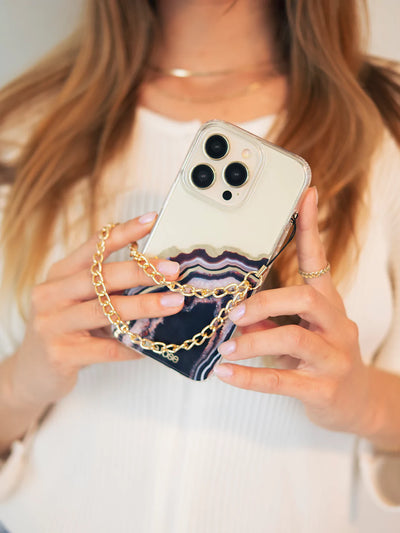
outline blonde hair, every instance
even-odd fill
[[[1,238],[4,251],[3,284],[19,296],[34,284],[49,248],[56,218],[73,186],[87,178],[87,220],[94,220],[99,179],[104,166],[124,148],[134,117],[139,87],[144,77],[157,25],[157,14],[154,0],[88,0],[85,21],[76,33],[50,56],[4,88],[0,95],[0,116],[3,123],[31,105],[38,99],[47,101],[48,109],[35,128],[16,163],[11,167],[3,164],[0,173],[2,181],[11,183],[12,187],[4,216]],[[355,0],[277,0],[267,3],[275,33],[277,59],[283,61],[289,82],[289,93],[277,143],[303,156],[311,164],[323,214],[321,226],[333,271],[339,272],[345,261],[346,251],[353,247],[356,221],[367,180],[372,155],[379,145],[384,126],[400,141],[400,83],[394,67],[364,55],[362,34],[364,2]],[[280,282],[290,277],[293,261],[285,260],[279,264]]]

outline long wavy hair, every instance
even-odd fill
[[[0,131],[15,120],[23,130],[23,118],[39,103],[43,104],[34,128],[18,157],[10,163],[3,161],[0,168],[1,182],[12,184],[3,219],[1,238],[4,256],[3,287],[8,289],[11,296],[21,298],[37,280],[50,246],[56,221],[72,188],[81,182],[87,183],[85,219],[89,222],[82,232],[82,241],[93,228],[101,173],[106,164],[123,151],[134,120],[139,88],[144,78],[157,28],[156,2],[151,0],[88,0],[83,23],[70,39],[30,70],[7,85],[0,94]],[[355,231],[373,155],[380,143],[385,126],[400,144],[400,81],[394,65],[368,56],[365,52],[366,7],[364,0],[275,0],[266,4],[273,25],[277,57],[285,66],[289,84],[289,93],[281,121],[276,143],[302,156],[310,163],[322,213],[320,224],[333,272],[342,273],[348,254],[355,247]],[[285,254],[277,269],[280,284],[286,282],[293,271],[293,261]]]

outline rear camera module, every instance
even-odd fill
[[[204,164],[200,164],[193,168],[191,175],[191,180],[194,185],[195,186],[200,189],[205,189],[210,187],[214,181],[215,178],[214,171],[209,165]]]
[[[248,171],[246,166],[239,162],[233,162],[226,167],[224,173],[224,178],[227,184],[233,187],[239,187],[245,184],[248,178]]]
[[[224,136],[216,134],[209,137],[205,143],[204,148],[206,153],[210,158],[215,159],[219,159],[223,158],[227,154],[229,149],[229,145],[227,140]]]

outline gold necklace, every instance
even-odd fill
[[[241,73],[248,72],[258,72],[267,69],[263,74],[263,79],[259,81],[254,81],[239,89],[229,92],[223,91],[222,94],[214,94],[202,96],[195,96],[178,94],[164,89],[156,83],[148,82],[149,86],[167,98],[177,101],[198,104],[217,102],[238,98],[242,98],[262,88],[270,79],[279,75],[279,69],[277,64],[262,62],[243,69],[211,71],[192,71],[180,68],[164,69],[150,65],[149,69],[153,70],[156,76],[161,78],[166,77],[172,77],[185,79],[195,77],[223,77],[228,78]]]
[[[265,61],[248,66],[232,69],[228,69],[208,71],[193,71],[188,69],[177,67],[179,68],[165,68],[155,65],[150,64],[147,68],[160,75],[179,78],[200,77],[215,77],[232,75],[239,73],[254,72],[268,68],[271,70],[272,68],[277,69],[279,63],[273,63]]]

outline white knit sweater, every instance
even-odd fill
[[[13,445],[13,452],[0,471],[0,520],[11,533],[206,533],[305,533],[396,532],[400,530],[400,498],[400,458],[374,455],[367,442],[357,440],[353,435],[328,431],[310,423],[299,400],[237,389],[212,378],[203,383],[194,383],[147,357],[138,361],[116,362],[94,365],[81,370],[76,388],[54,407],[41,426]],[[370,213],[364,236],[361,256],[349,290],[340,287],[350,317],[359,325],[362,356],[369,364],[376,355],[375,364],[400,375],[400,154],[388,135],[371,174]],[[118,199],[105,208],[100,223],[126,219],[151,210],[159,210],[200,122],[177,122],[140,108],[127,152],[106,172],[106,193],[119,189]],[[16,309],[4,310],[0,330],[0,357],[10,355],[21,340],[23,325]],[[273,117],[266,117],[241,125],[259,135],[266,135]],[[48,262],[62,256],[66,251],[58,245]],[[78,199],[70,217],[79,211]]]

